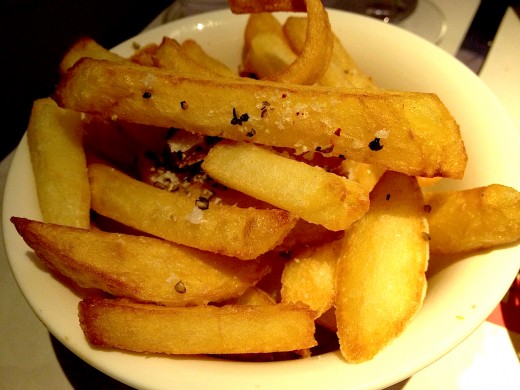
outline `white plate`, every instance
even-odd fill
[[[173,357],[147,356],[92,348],[86,341],[78,324],[77,311],[78,297],[33,261],[33,255],[15,231],[8,219],[13,215],[37,219],[41,217],[37,201],[27,145],[24,138],[14,157],[5,189],[3,223],[5,243],[11,267],[19,286],[36,314],[55,337],[85,361],[114,378],[138,388],[199,388],[254,389],[321,388],[362,389],[386,387],[406,378],[442,356],[468,336],[488,315],[506,292],[520,266],[520,246],[511,246],[469,257],[442,261],[432,259],[429,274],[429,290],[422,310],[403,335],[370,362],[354,365],[345,363],[338,352],[296,361],[269,363],[240,363],[201,357]],[[465,188],[493,183],[501,183],[520,189],[519,158],[520,140],[510,120],[495,98],[482,82],[463,65],[435,46],[398,28],[361,16],[330,10],[330,17],[334,30],[360,65],[380,86],[398,89],[436,92],[446,104],[460,124],[469,156],[469,163],[465,178],[462,182],[446,181],[447,186]],[[132,43],[159,42],[164,35],[179,39],[194,38],[210,53],[235,68],[240,60],[244,24],[248,16],[235,16],[225,10],[180,20],[145,33],[118,46],[115,50],[124,55],[132,54]]]

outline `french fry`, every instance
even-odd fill
[[[265,12],[253,13],[249,15],[244,31],[244,36],[243,53],[245,56],[250,49],[251,42],[255,37],[264,33],[277,35],[281,40],[285,39],[284,33],[282,29],[282,25],[272,13]]]
[[[85,153],[83,149],[83,133],[81,113],[59,108],[51,98],[43,98],[35,101],[32,109],[27,131],[27,136],[31,161],[35,178],[38,200],[44,221],[78,227],[85,228],[90,227],[90,194]]]
[[[270,271],[270,260],[266,258],[247,262],[174,244],[163,240],[144,236],[137,236],[68,227],[60,225],[42,223],[20,218],[11,218],[18,232],[46,265],[69,278],[84,288],[96,288],[116,296],[131,298],[138,301],[174,306],[201,305],[239,297]]]
[[[221,142],[212,148],[204,160],[202,167],[211,177],[220,183],[290,212],[309,222],[322,225],[330,230],[336,231],[345,230],[355,221],[362,217],[369,207],[368,194],[365,188],[356,183],[317,167],[312,167],[304,163],[283,157],[265,148],[256,145],[245,143]]]
[[[357,363],[369,360],[400,335],[421,307],[426,289],[426,280],[425,273],[429,257],[428,242],[428,227],[424,210],[422,194],[415,178],[389,171],[384,174],[371,193],[371,207],[367,214],[346,233],[336,271],[336,296],[335,301],[337,324],[341,353],[348,362]]]
[[[348,52],[334,34],[333,39],[333,44],[332,55],[329,67],[325,73],[319,81],[320,84],[325,86],[350,87],[368,89],[373,89],[377,88],[370,77],[365,74],[357,65]],[[287,18],[283,25],[283,30],[289,44],[292,49],[295,53],[300,53],[304,46],[307,26],[307,17],[293,17]]]
[[[424,193],[427,216],[430,227],[430,249],[432,253],[440,253],[445,254],[466,252],[489,248],[514,242],[520,239],[520,193],[512,187],[495,184],[459,191],[428,192]]]
[[[186,74],[193,74],[212,77],[219,76],[219,74],[210,69],[209,69],[195,61],[184,53],[180,43],[173,39],[166,37],[165,36],[157,49],[153,57],[155,64],[160,67],[165,68],[177,73]]]
[[[97,346],[118,348],[137,352],[175,354],[208,354],[264,353],[268,352],[291,351],[315,346],[313,313],[307,308],[291,305],[231,305],[220,307],[213,306],[169,307],[141,304],[119,299],[85,298],[79,305],[80,323],[90,343]]]
[[[319,317],[334,305],[336,264],[340,253],[341,244],[341,240],[323,244],[318,247],[310,247],[293,253],[293,257],[286,263],[282,274],[281,303],[301,303],[306,305],[316,313],[315,318]]]
[[[137,64],[145,66],[155,66],[154,58],[153,58],[156,52],[159,45],[151,43],[139,48],[138,48],[134,54],[130,58],[131,61]]]
[[[291,85],[244,79],[207,78],[175,75],[167,70],[84,58],[70,70],[57,87],[56,97],[61,106],[82,112],[99,114],[132,122],[167,128],[176,127],[207,135],[274,146],[292,148],[301,153],[317,150],[332,156],[346,156],[357,161],[378,164],[393,170],[416,176],[462,178],[465,169],[467,157],[459,128],[447,109],[435,94],[391,91],[371,91]]]
[[[238,77],[237,73],[233,71],[219,60],[209,55],[195,40],[191,39],[187,39],[181,43],[181,47],[184,53],[190,58],[194,61],[217,74],[223,77]]]
[[[106,216],[143,232],[181,244],[246,260],[253,259],[279,245],[298,220],[284,211],[276,209],[264,210],[250,208],[246,209],[235,207],[215,204],[204,210],[196,205],[197,199],[190,198],[183,192],[167,192],[134,179],[108,166],[101,164],[90,164],[89,171],[93,209],[100,214]]]
[[[308,20],[308,27],[304,44],[302,49],[294,61],[288,66],[279,72],[269,76],[269,79],[274,81],[293,84],[307,85],[311,85],[320,79],[327,69],[329,65],[332,54],[333,36],[327,13],[324,8],[321,0],[303,0],[305,4]]]
[[[91,58],[122,62],[126,62],[128,60],[108,50],[100,45],[94,40],[88,37],[82,37],[71,46],[65,54],[59,66],[60,74],[63,75],[79,60],[86,57]]]
[[[255,35],[250,41],[249,49],[246,54],[243,63],[244,71],[254,74],[258,79],[270,79],[285,69],[296,60],[297,56],[288,45],[284,38],[274,33],[267,32]]]

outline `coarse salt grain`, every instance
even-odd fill
[[[200,224],[203,220],[204,216],[203,215],[203,211],[197,207],[195,205],[192,210],[189,214],[186,215],[185,220],[193,224]]]

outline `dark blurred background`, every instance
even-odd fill
[[[58,79],[58,65],[63,54],[76,39],[82,36],[89,36],[105,47],[109,48],[137,34],[144,28],[162,11],[171,4],[171,0],[140,0],[134,1],[112,0],[0,0],[0,85],[3,92],[0,102],[0,161],[4,158],[18,143],[27,125],[33,99],[50,96]]]

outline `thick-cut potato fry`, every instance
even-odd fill
[[[256,78],[261,79],[269,78],[282,71],[295,61],[297,56],[289,45],[282,29],[282,24],[270,13],[257,13],[249,16],[245,29],[244,37],[242,70],[247,73],[254,74]]]
[[[393,172],[386,172],[371,193],[371,207],[366,216],[352,226],[345,236],[336,271],[336,297],[335,302],[339,341],[342,354],[348,362],[358,363],[371,359],[402,332],[421,307],[426,292],[426,282],[425,273],[428,261],[428,229],[421,190],[415,178]]]
[[[430,227],[430,249],[432,253],[441,253],[445,254],[465,252],[494,247],[520,240],[520,192],[510,187],[494,184],[488,186],[459,191],[431,192],[424,192],[425,206]]]
[[[239,75],[235,72],[234,72],[222,62],[211,56],[195,41],[191,39],[187,39],[181,43],[181,48],[186,55],[194,61],[217,74],[223,77],[236,77]]]
[[[159,45],[155,43],[150,43],[136,50],[136,51],[130,58],[131,61],[137,64],[145,66],[156,66],[153,58],[157,49]]]
[[[243,55],[246,55],[250,48],[251,42],[256,36],[264,33],[277,35],[281,40],[285,39],[284,33],[282,29],[282,25],[276,17],[271,13],[263,12],[261,13],[254,13],[249,16],[244,30],[244,34]]]
[[[329,67],[323,76],[319,81],[320,84],[325,86],[350,87],[368,89],[375,89],[376,87],[369,76],[362,72],[337,37],[334,34],[333,43],[332,56]],[[282,27],[288,42],[295,53],[299,53],[304,46],[307,26],[307,17],[288,17]]]
[[[90,227],[90,194],[85,153],[83,149],[83,132],[81,114],[76,112],[60,108],[50,97],[34,101],[27,131],[27,136],[31,161],[35,178],[38,200],[44,221],[77,227],[86,228]]]
[[[346,89],[291,85],[253,80],[180,76],[163,69],[84,58],[75,65],[60,82],[55,95],[63,107],[87,113],[95,113],[132,122],[167,128],[172,126],[207,135],[282,147],[292,148],[301,153],[317,150],[328,155],[345,156],[358,161],[382,165],[389,169],[416,176],[462,178],[465,169],[467,157],[458,125],[436,94],[389,91],[363,91],[356,89]]]
[[[168,192],[136,180],[108,166],[100,164],[90,164],[89,171],[92,199],[92,207],[96,212],[139,230],[177,243],[246,260],[253,259],[277,246],[294,226],[297,218],[282,210],[274,209],[242,209],[237,207],[214,204],[202,211],[196,204],[196,200],[188,196],[183,192]]]
[[[270,80],[286,83],[306,85],[311,85],[316,83],[328,69],[332,55],[333,41],[333,35],[327,13],[324,8],[321,0],[304,0],[306,6],[308,22],[308,26],[306,34],[305,42],[295,61],[280,72],[269,77]]]
[[[249,49],[243,61],[243,71],[254,74],[259,79],[269,79],[282,71],[298,58],[288,45],[284,38],[276,34],[267,32],[258,34],[251,39]]]
[[[282,275],[281,303],[302,303],[306,305],[316,313],[315,318],[319,317],[333,306],[335,294],[335,280],[336,266],[342,242],[343,241],[339,240],[334,242],[324,244],[318,247],[311,247],[294,253],[292,258],[285,265]]]
[[[219,76],[219,74],[210,69],[209,69],[195,61],[184,53],[180,44],[180,43],[173,39],[166,37],[165,36],[157,49],[153,57],[155,64],[160,67],[165,68],[174,72],[182,74],[193,74],[212,77]]]
[[[290,212],[309,222],[325,226],[329,230],[338,231],[347,229],[352,223],[362,217],[368,209],[368,191],[357,183],[319,168],[310,166],[304,163],[281,156],[274,152],[263,147],[252,144],[224,141],[214,146],[207,155],[202,165],[203,169],[214,179],[220,183]]]
[[[213,306],[171,307],[135,303],[125,300],[115,299],[87,298],[79,303],[80,323],[90,343],[97,346],[118,348],[138,352],[173,354],[226,354],[289,351],[315,346],[313,313],[308,308],[291,305],[231,305],[220,307]]]
[[[60,225],[50,224],[19,218],[11,218],[18,232],[46,265],[66,276],[84,288],[97,288],[115,296],[131,298],[139,301],[174,306],[199,305],[238,297],[262,278],[270,270],[268,258],[245,262],[237,259],[198,250],[151,237],[129,235],[68,227]]]
[[[125,62],[128,60],[108,50],[100,45],[94,40],[88,37],[83,37],[74,43],[65,54],[59,66],[60,74],[63,75],[79,60],[84,57],[114,61]]]

